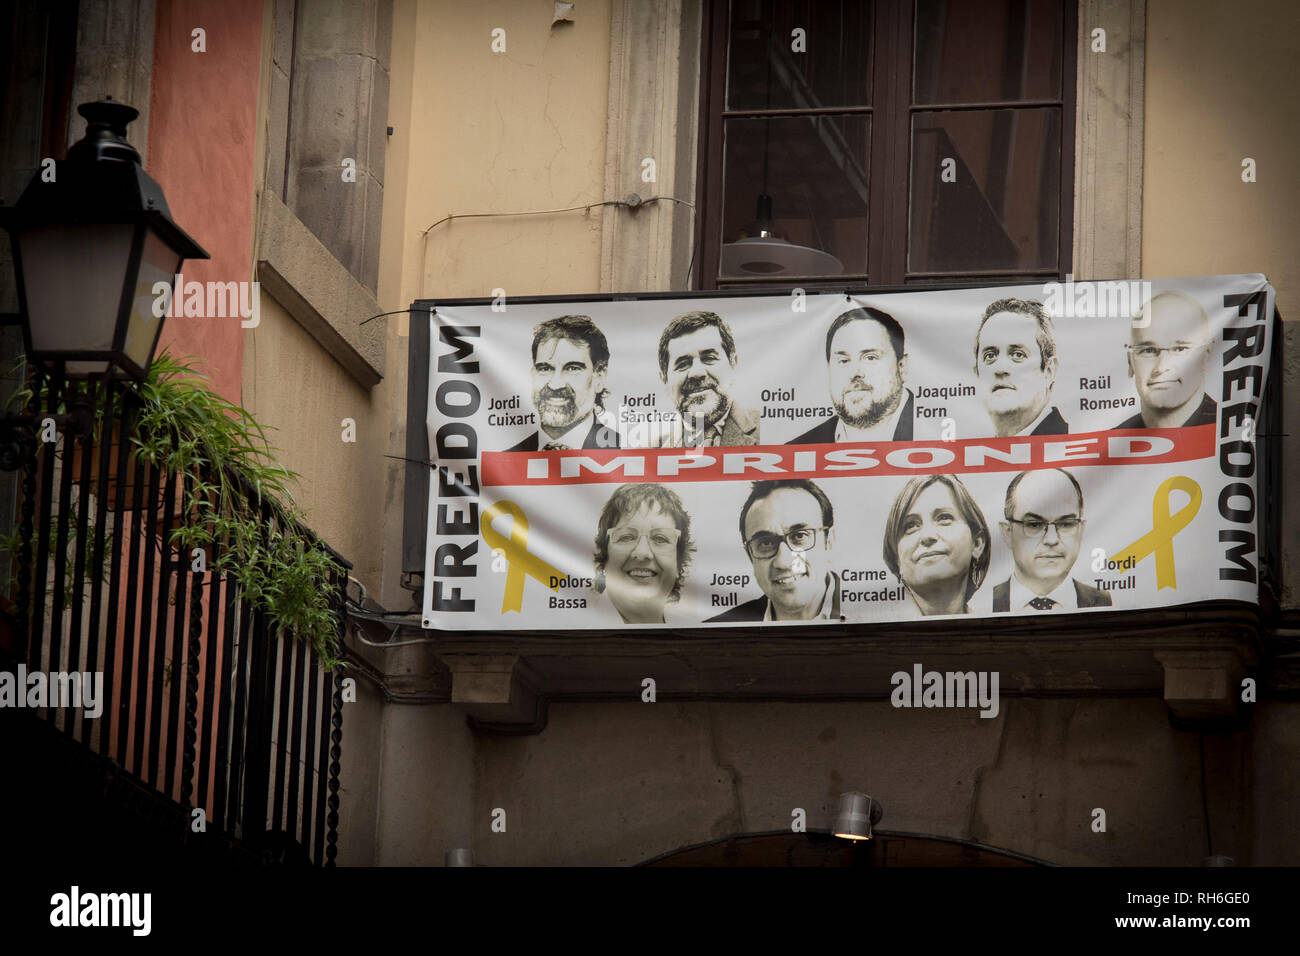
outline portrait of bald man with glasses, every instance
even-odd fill
[[[755,579],[765,596],[747,602],[711,618],[707,622],[840,620],[839,576],[831,569],[833,537],[833,510],[830,500],[816,484],[806,478],[756,481],[741,510],[739,520],[741,540],[752,565]]]
[[[1141,406],[1140,412],[1115,427],[1120,429],[1186,427],[1217,423],[1217,403],[1205,390],[1206,375],[1212,358],[1213,343],[1208,315],[1196,300],[1179,292],[1165,292],[1155,296],[1142,306],[1132,324],[1130,342],[1127,346],[1129,376],[1134,379]]]
[[[1013,556],[1014,568],[1010,578],[994,587],[992,611],[1029,613],[1106,606],[1112,605],[1110,594],[1069,577],[1080,551],[1085,523],[1082,491],[1075,477],[1063,469],[1020,472],[1008,485],[1004,506],[1005,520],[999,522],[1003,540]]]

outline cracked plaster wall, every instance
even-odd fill
[[[861,788],[884,806],[883,828],[970,839],[1065,864],[1196,865],[1207,852],[1201,800],[1199,735],[1172,729],[1159,699],[1005,700],[998,718],[984,719],[972,711],[895,709],[887,703],[658,703],[552,704],[549,727],[537,737],[475,737],[477,775],[472,834],[478,862],[488,865],[630,864],[691,844],[739,833],[786,829],[796,806],[806,809],[809,828],[828,828],[841,791]],[[1253,754],[1260,746],[1249,733],[1206,736],[1207,791],[1215,851],[1248,864],[1254,852],[1253,793],[1267,798],[1254,812],[1281,825],[1262,852],[1273,863],[1300,859],[1300,836],[1282,799],[1285,788],[1265,785],[1277,771],[1256,772]],[[1272,737],[1294,732],[1288,707],[1265,704]],[[507,810],[507,833],[490,832],[491,811]],[[1107,813],[1106,833],[1092,832],[1092,810],[1101,806]]]

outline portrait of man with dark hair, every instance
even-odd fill
[[[1071,578],[1070,573],[1080,552],[1085,524],[1082,490],[1076,478],[1064,469],[1019,472],[1008,484],[1004,506],[1005,520],[1000,522],[1002,537],[1013,557],[1014,567],[1011,578],[993,587],[993,612],[1064,610],[1112,605],[1111,596],[1105,592]]]
[[[913,439],[914,406],[912,392],[905,387],[907,356],[902,325],[892,316],[878,308],[854,308],[841,314],[829,326],[825,345],[830,396],[837,413],[787,444],[827,444],[835,442],[904,441]]]
[[[759,417],[757,411],[742,407],[735,399],[735,379],[737,352],[734,337],[726,322],[716,312],[694,311],[675,317],[663,331],[659,340],[658,359],[661,381],[668,386],[678,417],[660,443],[661,447],[732,446],[759,444]]]
[[[711,618],[708,622],[840,620],[839,576],[831,569],[833,538],[833,508],[824,491],[808,478],[756,481],[740,511],[739,525],[742,544],[750,559],[755,578],[765,596],[747,602]]]
[[[1046,308],[1039,301],[1004,298],[992,302],[983,313],[975,342],[975,372],[984,396],[985,405],[997,436],[1068,434],[1068,425],[1058,409],[1050,404],[1059,367],[1053,322]]]
[[[604,409],[605,386],[610,354],[605,336],[587,315],[566,315],[542,322],[535,328],[531,349],[532,398],[541,428],[507,450],[513,452],[583,448],[618,448],[619,439],[616,431],[602,424],[600,416]]]

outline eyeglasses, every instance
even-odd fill
[[[1019,526],[1020,531],[1025,538],[1036,538],[1044,535],[1049,526],[1054,526],[1059,536],[1068,536],[1078,532],[1085,522],[1081,519],[1072,516],[1050,521],[1046,521],[1039,519],[1028,519],[1024,520],[1006,519],[1011,523]]]
[[[1146,345],[1133,346],[1128,344],[1126,347],[1134,357],[1143,361],[1155,361],[1162,352],[1168,352],[1174,357],[1181,357],[1201,346],[1181,344],[1170,347],[1158,347]]]
[[[670,554],[674,552],[681,533],[680,529],[656,528],[645,532],[630,526],[622,526],[610,529],[607,533],[607,542],[611,552],[630,552],[636,549],[643,538],[648,538],[650,550],[658,554]]]
[[[768,532],[760,532],[744,543],[750,557],[754,559],[767,559],[776,555],[783,541],[792,552],[807,552],[815,546],[818,532],[829,532],[829,527],[798,528],[781,535]]]

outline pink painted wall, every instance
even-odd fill
[[[212,260],[187,261],[183,266],[185,281],[252,281],[255,166],[254,149],[258,102],[263,7],[260,0],[171,0],[157,5],[146,169],[163,187],[174,219],[208,251]],[[243,330],[239,318],[175,318],[167,319],[159,345],[179,356],[192,355],[221,395],[238,403],[241,397]],[[201,27],[206,31],[206,53],[192,52],[192,30]]]

